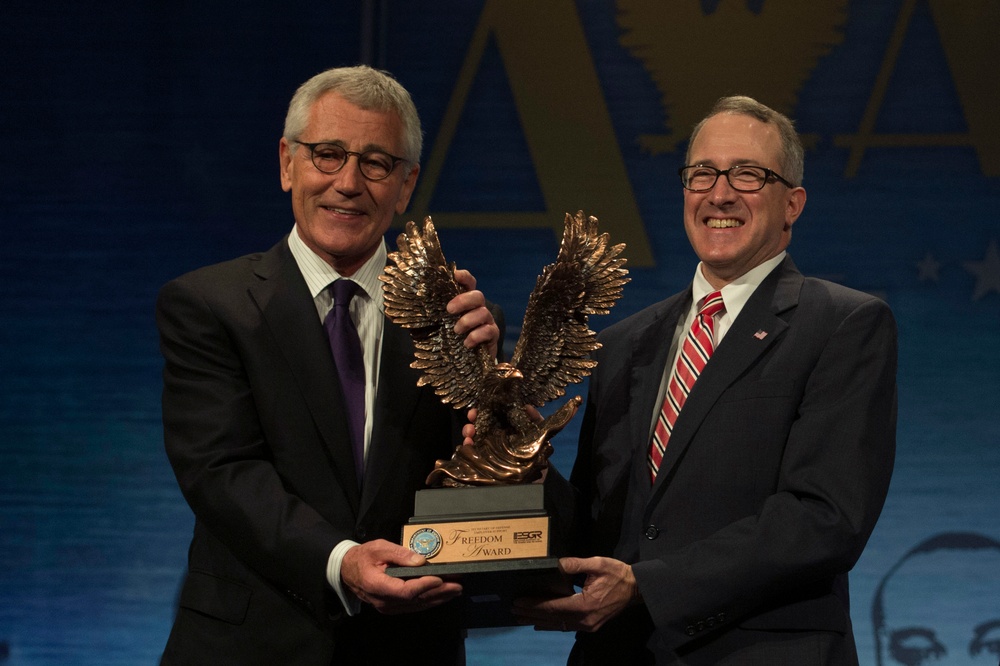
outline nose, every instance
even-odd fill
[[[365,179],[361,172],[359,158],[357,155],[349,154],[343,166],[334,176],[334,186],[340,192],[346,194],[356,194],[363,191]],[[352,157],[354,161],[352,164]]]
[[[737,196],[737,191],[731,185],[728,180],[727,174],[720,174],[708,195],[710,202],[717,206],[722,206],[734,202]]]

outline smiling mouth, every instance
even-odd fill
[[[744,224],[742,221],[732,218],[724,219],[719,219],[711,218],[706,221],[707,226],[712,229],[720,229],[740,227]]]
[[[321,206],[321,208],[328,211],[336,214],[358,216],[362,215],[362,212],[357,210],[350,210],[332,206]]]

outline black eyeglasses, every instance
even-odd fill
[[[398,163],[407,160],[382,151],[374,150],[359,152],[349,151],[336,143],[309,143],[296,140],[294,142],[309,149],[312,163],[321,172],[327,174],[334,174],[340,171],[352,155],[357,158],[360,171],[365,178],[374,181],[382,180],[388,177]]]
[[[725,175],[730,186],[735,190],[743,192],[753,192],[761,190],[767,183],[776,180],[790,188],[795,188],[793,184],[772,170],[764,167],[751,165],[738,165],[725,170],[720,170],[714,167],[705,165],[693,165],[680,168],[679,173],[684,188],[694,192],[705,192],[713,189],[720,175]]]

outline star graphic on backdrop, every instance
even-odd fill
[[[977,301],[991,291],[1000,294],[1000,253],[996,240],[992,240],[988,246],[985,258],[980,261],[969,261],[963,263],[964,268],[969,272],[977,276],[977,280],[972,298]]]
[[[920,282],[930,281],[934,282],[938,282],[939,278],[939,271],[941,264],[928,251],[924,258],[915,264],[919,272],[918,277]]]

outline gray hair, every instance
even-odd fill
[[[326,92],[335,92],[348,102],[362,109],[396,113],[402,122],[405,159],[413,164],[419,163],[422,146],[422,133],[419,116],[409,93],[387,72],[374,69],[365,65],[335,68],[324,71],[312,77],[300,86],[291,99],[285,121],[283,137],[290,142],[295,141],[305,132],[312,106]]]
[[[750,97],[744,96],[730,96],[720,98],[705,117],[693,129],[688,145],[685,163],[690,163],[690,151],[696,136],[710,118],[723,113],[746,115],[754,118],[766,124],[773,124],[778,131],[781,144],[782,154],[781,161],[782,177],[797,186],[802,184],[804,172],[804,149],[800,138],[791,119]]]

